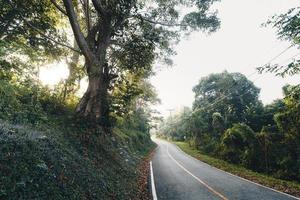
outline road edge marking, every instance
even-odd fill
[[[297,197],[284,192],[279,191],[270,187],[262,185],[262,184],[254,182],[245,178],[239,176],[223,170],[208,164],[209,163],[206,163],[188,154],[181,149],[175,144],[168,142],[173,145],[179,150],[189,157],[190,157],[196,161],[209,166],[217,170],[225,173],[234,177],[236,177],[240,179],[256,185],[273,191],[287,196],[293,198],[297,200],[300,200],[300,198]]]
[[[150,174],[151,178],[151,184],[152,196],[153,200],[157,200],[157,196],[154,182],[154,177],[153,172],[152,161],[150,161],[150,168],[151,176]]]
[[[228,198],[227,198],[219,192],[214,189],[207,184],[199,178],[193,174],[177,161],[169,152],[169,149],[167,144],[167,153],[170,158],[182,169],[191,176],[195,179],[200,183],[206,187],[206,188],[217,196],[221,198],[223,200],[228,200]]]

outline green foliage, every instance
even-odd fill
[[[286,148],[284,142],[283,144],[284,139],[284,135],[282,133],[278,132],[278,130],[276,126],[264,126],[261,131],[257,134],[257,138],[259,143],[259,147],[256,148],[260,151],[260,156],[259,156],[263,162],[263,164],[261,161],[261,164],[257,166],[258,171],[263,171],[267,173],[270,173],[275,172],[274,174],[275,176],[280,178],[285,177],[280,171],[281,171],[279,165],[282,160],[286,155]]]
[[[55,14],[55,9],[51,2],[46,0],[29,0],[25,1],[19,0],[1,0],[0,3],[2,5],[0,9],[0,37],[3,45],[8,52],[4,52],[8,55],[10,53],[21,54],[29,56],[31,59],[40,57],[42,55],[49,55],[56,57],[62,53],[61,48],[49,38],[57,38],[58,41],[64,41],[65,39],[58,28],[61,19],[60,16]]]
[[[96,0],[89,3],[84,1],[64,0],[60,2],[52,2],[59,12],[63,13],[62,18],[69,21],[74,36],[79,49],[78,52],[84,56],[85,60],[84,66],[86,70],[90,86],[77,107],[78,115],[83,118],[87,118],[96,125],[110,127],[110,116],[115,114],[120,111],[117,115],[126,113],[125,104],[140,93],[140,88],[136,87],[137,84],[127,81],[128,74],[135,76],[143,76],[144,80],[150,76],[153,72],[152,68],[155,61],[159,61],[168,64],[172,63],[170,57],[175,54],[173,47],[175,43],[179,41],[181,35],[190,33],[199,30],[210,33],[214,32],[219,28],[220,24],[217,13],[211,11],[212,4],[218,0],[204,0],[198,1],[190,0],[176,1],[178,0],[163,1],[159,0],[149,1],[138,1],[134,0],[122,1],[112,0],[108,2],[101,0]],[[180,12],[183,7],[188,12]],[[118,94],[115,94],[115,89],[119,89]],[[54,39],[60,39],[55,34]],[[40,20],[43,16],[37,16]],[[98,89],[94,87],[102,87]]]
[[[161,134],[162,134],[168,138],[170,138],[177,141],[182,141],[187,137],[191,138],[191,134],[190,132],[192,127],[190,125],[188,121],[191,114],[191,110],[188,108],[186,107],[181,111],[175,115],[171,116],[164,121],[160,124],[158,133]]]
[[[226,131],[221,141],[221,149],[222,149],[220,153],[223,158],[228,161],[237,164],[241,164],[247,167],[251,168],[255,168],[255,167],[258,163],[256,152],[255,153],[256,149],[258,143],[254,132],[250,127],[245,124],[234,124],[232,128],[226,130]]]
[[[25,82],[18,86],[2,80],[0,82],[0,110],[1,110],[0,114],[0,118],[11,121],[15,123],[24,123],[37,124],[46,120],[46,115],[42,108],[41,103],[36,99],[38,98],[37,93],[37,87],[31,87],[33,88],[28,87],[30,83],[29,82]]]
[[[284,91],[286,96],[284,100],[287,109],[284,111],[275,115],[275,120],[280,131],[285,134],[285,138],[284,142],[286,146],[285,149],[286,153],[283,158],[283,159],[280,163],[280,168],[285,169],[281,171],[282,175],[291,178],[295,177],[300,180],[300,125],[300,85],[295,86],[285,86]]]
[[[300,34],[299,30],[300,22],[300,9],[298,6],[297,8],[293,8],[288,11],[287,13],[273,16],[266,24],[267,25],[271,25],[272,27],[277,29],[277,34],[280,39],[288,40],[289,41],[294,45],[299,45],[300,43]],[[258,69],[261,73],[266,71],[267,72],[274,73],[275,75],[284,77],[288,75],[295,75],[300,73],[300,64],[299,60],[294,59],[291,61],[286,65],[279,65],[277,64],[273,65],[269,64],[263,67],[258,68]]]
[[[133,199],[137,193],[136,179],[139,174],[135,171],[139,162],[153,147],[153,145],[149,137],[140,132],[132,130],[123,130],[118,134],[114,131],[113,140],[92,134],[90,130],[84,130],[90,132],[83,137],[82,130],[76,128],[72,128],[69,124],[60,125],[54,124],[49,128],[34,129],[29,126],[13,125],[0,121],[0,155],[1,159],[0,182],[0,199],[56,199],[60,200],[67,199]],[[129,140],[124,140],[120,137],[127,137]]]
[[[212,125],[215,136],[219,137],[224,134],[225,124],[224,119],[220,113],[215,112],[214,114],[213,112],[212,119]]]
[[[136,179],[138,175],[136,169],[139,162],[154,146],[150,139],[150,114],[146,107],[137,105],[144,105],[132,103],[127,116],[119,117],[109,137],[104,137],[103,130],[97,129],[91,129],[82,121],[75,122],[73,117],[75,106],[79,99],[71,95],[66,99],[62,98],[64,84],[58,84],[53,90],[42,86],[32,79],[16,81],[0,80],[0,118],[11,123],[0,121],[0,155],[1,159],[0,182],[0,199],[84,199],[88,198],[95,199],[133,199],[137,192]],[[147,101],[152,95],[144,93],[136,99]]]
[[[59,116],[63,117],[68,118],[74,114],[75,107],[78,102],[78,97],[73,96],[62,102],[60,90],[56,88],[52,90],[37,83],[33,79],[29,79],[19,82],[10,81],[4,80],[0,80],[0,119],[12,122],[18,124],[30,124],[34,125],[47,124],[51,124],[51,119]]]
[[[254,86],[252,82],[248,81],[244,76],[236,73],[230,74],[226,72],[219,74],[213,74],[202,79],[194,89],[196,96],[192,111],[179,113],[168,118],[162,122],[157,135],[174,140],[187,141],[190,145],[203,152],[258,172],[263,172],[279,178],[300,181],[299,175],[300,165],[300,117],[300,89],[299,85],[295,86],[288,85],[283,87],[284,99],[279,99],[268,105],[264,106],[258,99],[259,89]],[[236,82],[240,84],[232,84]]]
[[[202,110],[212,116],[214,112],[219,112],[223,116],[226,127],[230,127],[233,123],[243,122],[247,122],[248,114],[252,110],[260,103],[258,99],[258,95],[260,90],[250,81],[243,75],[239,73],[229,73],[225,71],[225,72],[217,74],[212,74],[200,80],[198,85],[193,88],[195,95],[195,100],[193,106],[193,110]],[[208,123],[212,121],[210,116]]]

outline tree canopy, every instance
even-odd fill
[[[195,93],[195,98],[192,110],[185,108],[183,112],[176,113],[162,122],[158,131],[159,136],[187,142],[191,145],[205,153],[225,160],[232,163],[241,165],[253,170],[270,174],[285,179],[300,180],[299,173],[299,166],[298,161],[300,157],[299,150],[300,146],[299,119],[299,85],[294,86],[288,85],[282,87],[284,98],[276,100],[270,104],[264,105],[260,102],[259,97],[260,88],[258,88],[242,74],[224,72],[209,75],[201,79],[193,89]]]
[[[195,96],[195,100],[193,104],[193,110],[202,110],[212,116],[214,112],[218,112],[224,119],[227,126],[229,126],[233,123],[238,123],[236,122],[242,121],[246,122],[248,114],[253,109],[261,104],[258,97],[260,90],[250,81],[243,75],[239,73],[229,73],[225,71],[225,72],[217,74],[212,74],[206,77],[202,78],[199,82],[193,89]]]
[[[154,60],[158,59],[166,63],[170,63],[169,55],[174,54],[172,46],[179,38],[182,33],[189,33],[195,30],[201,30],[209,32],[215,32],[219,26],[219,22],[215,12],[210,12],[209,8],[216,0],[209,0],[163,1],[158,0],[149,2],[135,0],[125,1],[109,1],[99,0],[74,2],[70,0],[63,0],[64,3],[52,1],[59,11],[63,13],[69,20],[75,38],[81,53],[84,55],[87,74],[89,78],[89,86],[77,109],[78,113],[82,116],[87,117],[91,120],[100,122],[104,126],[109,125],[109,114],[111,111],[109,96],[110,86],[121,80],[126,73],[136,73],[147,78],[151,72]],[[184,7],[189,8],[187,13],[180,12],[179,8]]]

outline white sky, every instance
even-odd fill
[[[188,38],[183,40],[176,47],[177,55],[173,58],[175,66],[168,68],[164,68],[156,73],[158,74],[150,80],[156,88],[162,104],[154,107],[165,116],[169,114],[168,109],[175,109],[184,106],[191,106],[194,99],[192,88],[197,84],[201,77],[205,76],[211,73],[217,73],[226,70],[230,72],[239,72],[248,75],[254,72],[256,67],[264,65],[290,45],[288,42],[278,40],[274,29],[261,27],[261,24],[275,14],[285,13],[290,8],[300,6],[300,0],[223,0],[215,6],[218,9],[221,22],[221,29],[209,36],[198,32],[193,34]],[[261,75],[255,74],[249,78],[261,89],[261,99],[265,104],[271,102],[277,98],[281,98],[282,94],[281,90],[282,86],[288,83],[293,84],[299,84],[300,79],[299,75],[292,77],[284,78],[276,77],[272,74],[265,74]],[[299,52],[296,48],[289,50],[273,62],[281,64]]]
[[[67,67],[65,62],[56,62],[58,63],[54,63],[41,67],[43,68],[40,68],[39,78],[42,82],[42,83],[46,85],[51,85],[49,86],[56,84],[63,79],[65,79],[68,77],[69,73],[69,71]]]

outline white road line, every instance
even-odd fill
[[[152,161],[150,161],[150,166],[151,178],[151,182],[152,194],[153,200],[157,200],[157,196],[154,182],[154,177],[153,172]]]
[[[198,162],[201,162],[203,164],[208,165],[208,166],[213,168],[221,172],[223,172],[227,174],[240,179],[245,181],[256,185],[273,191],[289,197],[293,198],[297,200],[300,200],[300,198],[296,197],[291,195],[277,190],[260,184],[244,178],[231,173],[215,167],[204,162],[186,153],[176,145],[174,145],[176,148],[184,154]]]
[[[170,158],[181,168],[187,173],[190,175],[200,183],[203,185],[209,190],[217,196],[221,198],[223,200],[228,200],[228,198],[227,198],[217,191],[208,185],[203,181],[189,171],[176,160],[169,152],[169,149],[167,144],[167,153]]]

